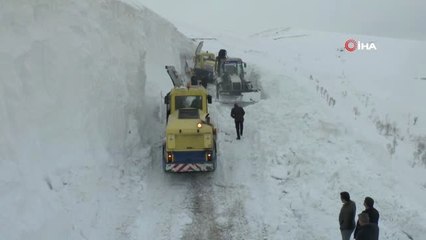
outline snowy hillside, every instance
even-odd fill
[[[244,177],[232,179],[232,186],[239,185],[246,197],[244,218],[250,218],[247,223],[252,226],[243,232],[235,233],[234,237],[243,239],[253,236],[275,239],[339,239],[337,218],[340,208],[339,191],[349,191],[358,205],[358,211],[363,210],[362,202],[365,196],[371,196],[376,199],[377,208],[381,211],[381,239],[420,239],[426,231],[426,220],[424,202],[426,198],[425,144],[426,122],[426,113],[420,104],[426,101],[424,94],[426,83],[423,79],[426,74],[422,65],[426,60],[426,44],[421,42],[317,32],[281,28],[264,31],[247,38],[224,34],[207,36],[218,40],[205,43],[206,48],[214,52],[226,47],[230,56],[241,56],[252,66],[253,76],[260,79],[266,98],[260,103],[247,107],[246,134],[244,141],[230,144],[234,136],[232,122],[226,126],[221,139],[222,153],[221,158],[224,169],[243,169]],[[342,50],[345,41],[350,38],[376,42],[378,51],[349,53]],[[223,121],[230,121],[228,115],[231,107],[218,106]],[[183,31],[194,38],[200,33],[188,26],[179,26]],[[237,195],[232,187],[232,195]],[[217,206],[231,205],[222,203]],[[217,188],[218,193],[223,191]]]
[[[380,212],[380,240],[422,239],[426,232],[426,113],[421,104],[425,102],[426,72],[423,66],[426,61],[426,42],[421,42],[300,30],[289,28],[270,29],[247,37],[223,33],[214,34],[198,25],[178,25],[178,29],[190,38],[205,37],[217,39],[205,42],[204,49],[214,52],[226,47],[229,56],[242,57],[248,64],[248,77],[259,81],[263,90],[263,98],[259,103],[246,106],[245,132],[242,141],[236,141],[234,125],[230,115],[231,105],[214,102],[210,107],[211,115],[219,129],[218,143],[219,155],[217,172],[201,174],[165,174],[161,168],[161,145],[164,135],[164,116],[161,96],[172,87],[163,65],[175,65],[182,70],[182,60],[191,56],[195,49],[195,43],[183,35],[170,23],[133,1],[91,1],[40,0],[36,1],[9,1],[0,4],[0,195],[0,239],[234,239],[266,239],[311,240],[340,239],[338,216],[341,205],[339,192],[348,191],[357,205],[357,213],[363,210],[362,201],[366,195],[373,197]],[[345,41],[350,38],[377,43],[377,51],[342,52]]]

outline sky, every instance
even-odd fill
[[[426,1],[418,0],[393,0],[389,1],[383,0],[370,1],[366,0],[325,0],[321,1],[315,0],[292,1],[286,0],[268,0],[264,1],[252,0],[218,0],[210,1],[188,0],[173,1],[165,0],[137,0],[162,16],[172,21],[187,23],[199,26],[205,26],[214,31],[226,30],[246,34],[252,34],[263,30],[280,27],[293,27],[313,30],[360,34],[398,38],[426,40],[426,27],[424,27],[424,13],[426,9]]]

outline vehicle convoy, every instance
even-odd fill
[[[196,49],[194,59],[194,66],[192,70],[191,83],[193,85],[201,85],[207,88],[212,89],[208,87],[208,83],[214,84],[217,99],[221,102],[246,102],[250,103],[259,101],[261,93],[259,89],[249,80],[245,76],[246,63],[240,58],[228,58],[226,49],[221,49],[216,58],[214,53],[202,51],[204,41],[201,41]]]
[[[205,88],[199,85],[194,86],[190,85],[184,86],[173,66],[165,66],[173,83],[174,87],[164,98],[167,110],[167,120],[165,141],[163,145],[163,167],[166,172],[177,172],[214,171],[216,167],[217,156],[216,141],[216,130],[213,124],[210,120],[208,105],[212,99]]]

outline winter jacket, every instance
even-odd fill
[[[356,240],[378,240],[378,225],[376,224],[370,223],[363,226],[360,226],[358,232],[357,237],[356,235]]]
[[[343,230],[353,230],[355,227],[355,222],[356,206],[354,202],[350,200],[349,202],[344,203],[341,209],[339,216],[340,229]]]
[[[373,207],[371,208],[365,209],[363,212],[368,214],[369,215],[369,219],[370,223],[373,223],[378,224],[379,216],[379,212]]]
[[[378,225],[379,216],[379,212],[373,207],[364,210],[363,213],[367,213],[368,214],[370,223]],[[356,238],[358,232],[360,227],[359,222],[357,222],[357,225],[354,234],[354,238]]]
[[[234,107],[231,111],[231,117],[234,118],[235,122],[243,122],[244,120],[244,118],[245,112],[243,108],[239,106],[234,106]]]

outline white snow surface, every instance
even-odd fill
[[[219,129],[218,144],[219,153],[218,168],[215,173],[193,174],[165,174],[161,168],[161,145],[164,133],[164,116],[161,96],[172,86],[163,66],[173,64],[182,70],[182,61],[193,53],[195,45],[176,30],[174,26],[134,1],[8,1],[0,4],[0,194],[0,239],[279,239],[300,240],[340,239],[338,216],[341,205],[339,192],[348,191],[357,205],[357,213],[363,210],[362,202],[365,196],[372,196],[380,213],[380,239],[423,239],[426,233],[426,115],[424,108],[426,83],[426,42],[309,31],[289,28],[272,29],[246,37],[223,33],[213,36],[200,26],[178,26],[179,30],[191,37],[212,37],[218,39],[205,42],[204,49],[215,52],[226,47],[229,56],[241,57],[248,63],[248,79],[259,81],[264,96],[260,102],[245,106],[246,114],[244,135],[241,141],[235,140],[234,124],[229,115],[232,105],[215,102],[210,106],[211,115]],[[341,50],[345,41],[350,38],[376,43],[377,51],[358,51],[350,53]]]

